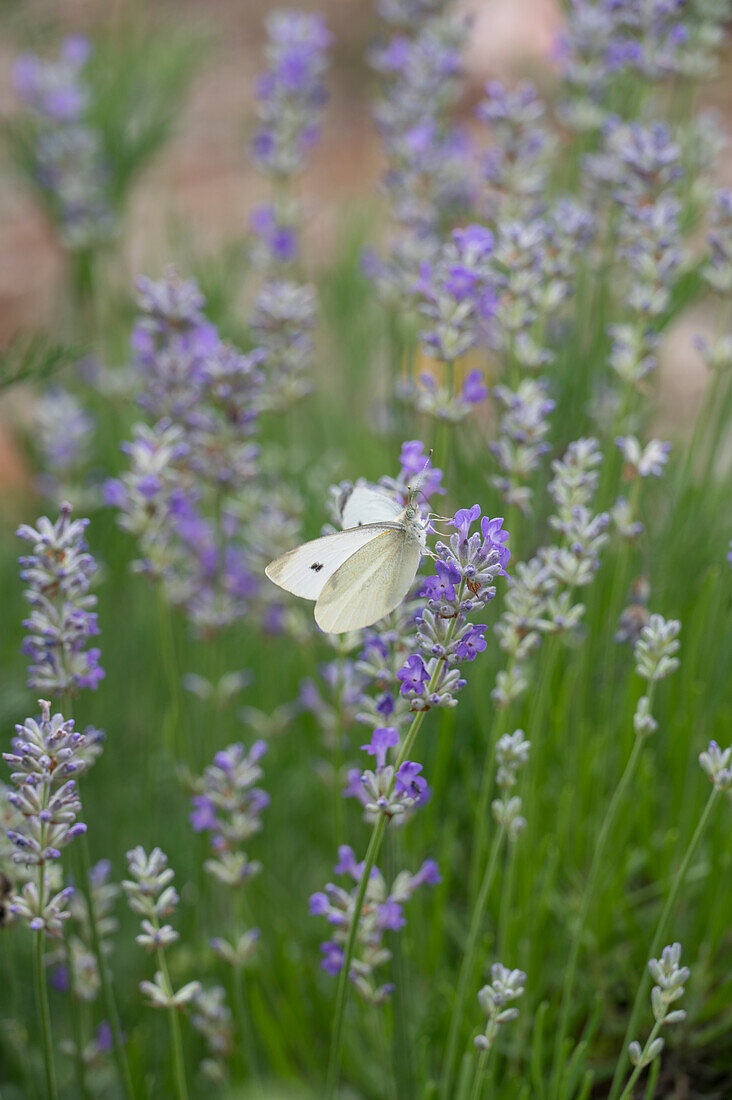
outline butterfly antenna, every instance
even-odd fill
[[[431,463],[433,452],[432,447],[428,454],[425,462],[416,479],[412,485],[408,486],[408,492],[411,497],[415,498],[419,495],[425,497],[421,487],[425,479],[425,474]]]

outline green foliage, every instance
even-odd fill
[[[81,348],[56,344],[40,333],[31,335],[22,334],[15,337],[6,348],[0,351],[0,391],[22,382],[32,382],[39,383],[47,380],[54,374],[82,358],[84,352]]]
[[[206,51],[206,41],[198,27],[160,28],[141,20],[130,25],[106,29],[94,42],[95,48],[86,70],[92,91],[89,120],[103,135],[105,159],[110,168],[110,196],[118,205],[123,202],[136,178],[162,146],[170,139],[182,109],[188,87]]]

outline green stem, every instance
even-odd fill
[[[353,912],[341,970],[339,974],[329,1061],[325,1089],[325,1100],[332,1100],[334,1095],[340,1068],[343,1040],[343,1027],[350,975],[350,968],[354,953],[360,917],[370,876],[376,861],[386,828],[387,818],[381,814],[374,827],[366,854]]]
[[[717,788],[713,787],[684,856],[665,903],[655,931],[648,958],[657,958],[667,934],[669,922],[688,872],[689,867],[708,824],[712,811],[719,795]],[[609,1100],[615,1100],[618,1094],[626,1062],[628,1045],[637,1028],[644,1001],[647,993],[648,975],[644,972],[638,987],[624,1037],[621,1051],[612,1082]]]
[[[135,1094],[113,987],[103,950],[94,912],[90,878],[90,858],[86,834],[82,834],[78,841],[77,849],[79,853],[80,871],[80,884],[87,909],[92,947],[99,973],[105,1005],[113,1041],[113,1052],[119,1078],[127,1100],[135,1100]]]
[[[163,587],[159,584],[157,597],[158,609],[158,626],[160,647],[168,690],[168,700],[163,729],[163,739],[167,749],[176,759],[181,759],[183,747],[181,733],[179,694],[179,681],[170,605],[166,600]]]
[[[550,1096],[557,1100],[562,1067],[562,1050],[568,1027],[570,1010],[572,1004],[577,967],[589,911],[597,886],[607,844],[619,810],[624,801],[635,773],[644,739],[636,736],[630,756],[604,817],[595,847],[588,877],[582,899],[578,925],[574,933],[568,962],[565,970],[559,1019],[555,1038]],[[649,698],[654,688],[651,683]]]
[[[258,1073],[258,1066],[250,1017],[246,1002],[246,984],[242,966],[236,964],[233,969],[234,1000],[237,1019],[237,1026],[241,1046],[242,1060],[246,1071],[252,1077],[256,1077]]]
[[[175,1006],[171,1006],[168,1011],[169,1015],[174,1079],[176,1093],[178,1100],[188,1100],[188,1096],[182,1038],[178,1010]],[[159,948],[157,952],[158,965],[169,993],[172,994],[172,986],[163,949]]]
[[[330,1051],[327,1071],[324,1100],[332,1100],[338,1080],[342,1055],[344,1018],[348,995],[348,986],[360,919],[369,879],[379,853],[388,821],[383,813],[374,825],[365,858],[357,893],[345,948],[342,967],[339,974]],[[394,765],[393,776],[397,774],[401,766],[409,756],[427,712],[421,710],[416,712],[409,729],[399,749]],[[427,699],[433,693],[439,679],[441,666],[438,660],[426,691]],[[456,617],[451,622],[446,633],[445,647],[449,646],[457,621]],[[458,595],[458,602],[462,600],[465,587],[463,580]]]
[[[242,1057],[247,1072],[255,1079],[259,1074],[258,1060],[251,1016],[246,999],[246,980],[243,967],[235,964],[233,978],[235,1007]],[[237,943],[242,930],[249,922],[246,913],[246,902],[243,892],[240,888],[235,894],[232,917],[232,942]]]
[[[478,877],[487,845],[489,818],[489,808],[494,778],[494,752],[500,726],[507,728],[510,706],[503,709],[496,709],[490,732],[484,761],[477,809],[474,821],[473,831],[474,843],[471,857],[469,898],[474,899],[478,886]],[[507,673],[511,675],[516,663],[516,658],[512,656],[507,666]]]
[[[473,1087],[471,1094],[471,1100],[481,1100],[485,1083],[485,1080],[492,1046],[487,1049],[481,1051],[477,1064]]]
[[[497,869],[499,856],[505,839],[505,829],[502,825],[496,832],[476,903],[473,909],[465,953],[460,969],[449,1029],[442,1084],[440,1094],[443,1100],[449,1100],[454,1076],[455,1064],[467,997],[474,975],[479,936],[484,912]]]
[[[56,1100],[57,1092],[50,1012],[44,960],[44,947],[45,927],[41,927],[35,934],[34,967],[37,1007],[41,1033],[47,1094],[47,1100]],[[45,863],[41,860],[38,865],[38,913],[42,918],[45,902]],[[48,841],[48,826],[41,818],[40,839],[40,850],[45,851]],[[50,796],[50,786],[48,782],[41,784],[41,803],[44,810],[48,804]]]
[[[44,962],[44,929],[40,929],[35,935],[34,970],[36,988],[37,1008],[40,1026],[43,1051],[47,1100],[56,1100],[58,1094],[56,1083],[51,1026],[51,1022]],[[43,886],[39,882],[39,909],[43,908]],[[43,879],[43,866],[40,864],[40,879]]]
[[[634,1086],[644,1067],[642,1058],[641,1063],[635,1067],[621,1095],[620,1100],[631,1100]],[[645,1055],[651,1045],[657,1037],[661,1029],[662,1021],[656,1021],[644,1048],[643,1053]]]
[[[90,1100],[91,1095],[87,1086],[86,1077],[86,1069],[83,1056],[84,1048],[83,1025],[80,1012],[80,1006],[76,991],[76,981],[72,954],[70,942],[68,937],[65,941],[65,952],[69,983],[69,993],[71,1000],[71,1008],[73,1039],[75,1051],[75,1064],[78,1087],[83,1100]]]

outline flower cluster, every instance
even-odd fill
[[[732,791],[732,746],[722,750],[716,741],[711,741],[707,749],[699,755],[699,763],[716,790],[724,792]]]
[[[647,737],[657,729],[657,723],[651,712],[652,695],[656,682],[670,675],[679,667],[680,661],[675,655],[681,646],[678,637],[681,630],[681,623],[676,620],[665,620],[660,614],[651,614],[646,624],[641,628],[634,647],[634,652],[637,674],[650,683],[650,694],[644,694],[638,701],[634,718],[634,729],[638,737]]]
[[[664,1040],[657,1033],[661,1026],[684,1021],[686,1017],[686,1011],[671,1007],[685,994],[684,986],[690,975],[689,968],[680,965],[681,947],[678,943],[664,947],[660,959],[651,959],[647,965],[655,983],[651,992],[651,1004],[656,1025],[644,1048],[635,1040],[629,1044],[628,1051],[631,1062],[635,1067],[644,1068],[660,1055],[664,1047]]]
[[[642,630],[635,646],[636,672],[643,678],[652,683],[664,678],[674,672],[679,666],[679,660],[675,655],[681,646],[678,637],[681,630],[681,623],[676,620],[665,620],[660,614],[652,614],[647,625]]]
[[[436,885],[441,879],[435,862],[427,859],[415,875],[405,871],[399,873],[389,888],[380,871],[374,867],[367,886],[364,904],[360,915],[356,940],[356,948],[349,977],[364,999],[373,1004],[382,1004],[394,988],[392,984],[376,985],[373,976],[375,970],[390,961],[391,953],[383,944],[385,932],[398,932],[406,923],[402,908],[420,885]],[[324,916],[333,929],[332,939],[321,944],[322,966],[329,974],[337,975],[343,967],[345,945],[348,939],[363,868],[356,860],[353,850],[347,846],[340,846],[334,873],[349,876],[356,885],[349,890],[332,883],[327,884],[324,892],[317,892],[310,897],[310,915]]]
[[[99,633],[95,608],[97,600],[89,591],[91,580],[97,568],[94,558],[89,554],[84,534],[89,521],[85,519],[71,520],[71,505],[63,503],[58,518],[53,524],[47,517],[39,517],[36,528],[22,524],[16,534],[32,546],[32,553],[19,559],[22,579],[27,585],[24,595],[31,608],[30,616],[22,623],[28,632],[23,643],[23,651],[30,659],[28,686],[55,695],[74,695],[84,688],[95,690],[105,673],[99,664],[100,650],[95,647],[85,649],[89,638]]]
[[[28,718],[23,725],[17,725],[11,751],[2,756],[11,769],[11,779],[17,790],[7,793],[7,800],[15,810],[18,827],[8,831],[8,838],[16,850],[12,857],[14,863],[38,869],[38,881],[25,882],[20,895],[11,898],[10,909],[14,916],[24,919],[33,931],[45,930],[49,935],[57,935],[70,914],[66,906],[73,892],[69,887],[52,897],[48,896],[47,864],[60,859],[62,849],[86,830],[86,825],[78,819],[82,809],[75,780],[87,766],[84,756],[85,736],[75,730],[73,720],[65,720],[59,712],[51,716],[49,702],[40,699],[41,719]]]
[[[349,772],[349,784],[344,793],[358,799],[365,808],[364,819],[372,824],[382,813],[390,823],[400,823],[411,810],[423,804],[429,799],[431,792],[422,774],[422,765],[411,761],[403,761],[398,768],[387,762],[388,749],[399,746],[399,731],[394,727],[381,727],[374,729],[370,743],[361,746],[363,751],[374,757],[374,768],[365,770],[361,775],[356,771]]]
[[[422,334],[422,341],[429,355],[444,363],[453,363],[468,351],[477,342],[479,329],[492,317],[495,309],[495,293],[491,258],[494,248],[494,237],[491,231],[480,225],[474,224],[461,229],[454,230],[449,240],[440,250],[434,262],[422,264],[418,289],[421,300],[420,311],[428,318],[429,326]]]
[[[257,591],[257,580],[247,561],[245,521],[235,500],[255,476],[257,451],[252,438],[256,425],[263,353],[256,350],[245,356],[221,341],[215,328],[203,318],[203,298],[194,280],[181,280],[170,270],[160,282],[144,279],[138,281],[140,317],[133,331],[132,342],[137,364],[146,384],[142,402],[158,421],[153,428],[137,426],[134,440],[124,447],[130,457],[130,471],[106,484],[106,501],[121,510],[120,524],[138,537],[144,554],[141,567],[163,581],[169,600],[185,608],[198,631],[215,632],[243,615]]]
[[[415,12],[408,26],[391,37],[372,51],[370,62],[383,79],[383,92],[375,107],[376,122],[384,145],[388,166],[383,185],[390,200],[394,218],[418,237],[432,236],[449,213],[467,208],[472,197],[467,136],[451,123],[448,114],[458,95],[462,70],[461,51],[465,36],[465,21],[451,13],[435,11],[435,5]]]
[[[500,797],[492,802],[492,812],[498,825],[506,829],[509,840],[515,840],[527,823],[521,814],[522,802],[520,797],[511,793],[517,782],[517,773],[527,761],[531,747],[522,730],[518,729],[511,734],[504,734],[496,743],[496,753],[497,769],[496,782],[500,792]]]
[[[214,856],[206,861],[205,870],[220,882],[230,887],[241,886],[261,870],[261,864],[249,860],[241,846],[262,828],[260,815],[269,802],[269,795],[254,784],[264,775],[258,762],[267,751],[266,742],[255,741],[248,753],[243,743],[233,744],[218,752],[199,780],[194,782],[193,810],[189,818],[195,831],[210,833]]]
[[[36,402],[34,409],[34,437],[41,453],[43,473],[38,480],[40,490],[57,505],[74,494],[78,501],[83,474],[88,463],[90,446],[95,429],[95,422],[84,409],[76,396],[63,386],[54,385],[48,387]]]
[[[66,934],[66,949],[58,953],[58,963],[51,977],[55,988],[63,992],[73,991],[74,996],[80,1000],[90,1003],[97,999],[101,986],[101,980],[94,948],[89,918],[89,909],[81,891],[74,891],[69,906],[71,919]],[[108,860],[100,860],[89,872],[89,891],[98,940],[103,954],[111,949],[110,939],[118,929],[118,922],[113,913],[114,906],[120,893],[120,887],[110,881],[111,865]],[[69,967],[73,968],[73,974],[69,975]]]
[[[233,1024],[231,1011],[226,1002],[226,993],[223,987],[218,985],[199,989],[192,1002],[191,1024],[203,1037],[207,1050],[207,1056],[200,1064],[201,1073],[210,1081],[221,1083],[225,1077],[225,1063],[231,1056],[234,1049]]]
[[[555,402],[547,396],[548,380],[526,378],[513,390],[503,384],[494,388],[494,396],[502,407],[498,439],[489,446],[501,470],[501,475],[491,478],[492,485],[497,488],[506,504],[519,507],[526,515],[530,509],[532,489],[525,483],[537,469],[543,456],[550,449],[546,437],[549,430],[548,417],[555,408]]]
[[[479,504],[469,509],[459,509],[450,524],[456,529],[448,543],[437,542],[435,574],[427,579],[422,595],[429,602],[418,620],[417,638],[422,654],[412,654],[398,674],[401,694],[407,698],[413,711],[425,710],[438,706],[455,706],[455,693],[465,684],[457,668],[461,664],[473,661],[487,646],[484,636],[487,626],[470,622],[468,615],[483,608],[497,594],[493,581],[497,575],[505,576],[510,553],[506,544],[509,535],[502,527],[502,519],[482,516]],[[470,532],[476,521],[480,524],[479,531]]]
[[[32,139],[32,170],[59,227],[63,244],[70,250],[86,249],[107,242],[117,229],[107,194],[108,173],[105,164],[101,133],[88,123],[89,91],[84,72],[91,50],[91,44],[82,36],[70,36],[63,40],[58,59],[44,60],[32,53],[17,59],[14,72],[14,82],[16,93],[29,110]]]
[[[279,179],[289,179],[304,169],[306,156],[319,137],[321,116],[327,97],[323,79],[327,66],[327,49],[333,39],[322,17],[292,10],[274,12],[267,20],[268,41],[265,52],[270,67],[258,80],[256,90],[258,125],[252,144],[252,155],[259,168]]]
[[[545,190],[548,168],[548,154],[551,148],[551,135],[543,123],[546,109],[531,81],[521,81],[515,89],[509,90],[498,80],[491,80],[485,86],[485,98],[477,108],[477,117],[487,126],[495,142],[483,156],[483,175],[490,188],[492,199],[490,213],[493,220],[519,215],[529,203],[534,203]]]
[[[660,123],[644,124],[613,119],[605,125],[602,149],[586,159],[587,177],[601,197],[609,195],[616,214],[617,245],[615,251],[622,264],[618,280],[623,289],[624,303],[633,319],[608,329],[613,343],[609,362],[625,382],[635,385],[656,365],[655,350],[657,339],[655,329],[659,317],[667,309],[683,258],[681,235],[681,204],[675,192],[677,182],[682,176],[682,149],[667,127]]]
[[[569,634],[576,629],[584,613],[584,605],[574,600],[575,589],[591,584],[599,566],[599,554],[608,541],[606,530],[611,517],[606,513],[594,514],[590,507],[598,482],[601,454],[596,440],[583,438],[572,442],[562,458],[551,463],[554,476],[548,487],[557,511],[549,518],[550,526],[562,536],[559,543],[541,547],[535,556],[525,563],[519,563],[509,581],[505,610],[495,628],[501,647],[510,658],[507,668],[499,671],[492,697],[497,706],[506,707],[528,688],[525,661],[540,645],[542,636],[549,634]]]
[[[635,0],[573,0],[568,7],[566,28],[559,43],[564,79],[571,97],[563,106],[563,116],[568,123],[578,130],[595,129],[606,119],[610,103],[615,101],[617,91],[628,86],[634,77],[641,76],[647,81],[655,82],[679,74],[701,76],[713,71],[713,55],[720,38],[722,8],[713,4],[694,4],[653,0],[640,4]]]
[[[156,952],[159,967],[152,981],[140,982],[140,988],[152,1008],[179,1008],[191,1002],[200,991],[200,981],[189,982],[176,992],[172,989],[165,959],[165,950],[179,939],[179,933],[169,924],[161,923],[178,908],[179,897],[173,885],[174,873],[168,865],[167,857],[157,846],[148,854],[140,845],[126,853],[130,879],[122,881],[122,887],[132,911],[142,917],[141,930],[135,941],[150,952]]]
[[[497,962],[491,968],[491,982],[482,987],[478,994],[478,1003],[487,1017],[485,1031],[474,1039],[475,1047],[482,1051],[489,1051],[494,1043],[500,1026],[517,1018],[519,1014],[515,1007],[506,1007],[508,1003],[522,996],[527,975],[518,969],[510,970]]]
[[[617,437],[615,441],[622,455],[629,476],[645,478],[651,476],[658,478],[662,476],[671,450],[671,444],[654,439],[643,447],[636,437],[631,436]]]
[[[313,386],[307,373],[312,365],[314,346],[312,333],[317,323],[317,298],[314,286],[282,278],[274,278],[263,285],[255,301],[252,319],[252,331],[259,344],[263,374],[266,383],[260,396],[259,407],[264,410],[276,411],[289,407],[292,403],[310,392]]]

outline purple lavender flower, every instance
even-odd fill
[[[276,209],[271,204],[256,207],[250,218],[250,228],[258,241],[259,248],[255,249],[255,258],[265,267],[291,264],[298,259],[299,247],[295,227],[279,217]]]
[[[182,280],[170,269],[160,282],[144,279],[138,281],[141,316],[134,327],[132,340],[136,363],[146,383],[142,403],[159,420],[153,429],[138,425],[133,442],[124,446],[131,458],[131,470],[120,479],[107,485],[105,497],[122,512],[121,524],[139,538],[144,555],[138,567],[163,581],[170,602],[185,607],[199,632],[213,633],[246,614],[261,587],[250,555],[244,517],[234,501],[234,491],[253,480],[257,471],[258,448],[254,440],[263,384],[262,365],[268,353],[260,348],[245,355],[220,340],[217,330],[204,318],[204,301],[195,280]]]
[[[372,51],[371,62],[384,81],[384,91],[376,106],[376,122],[383,140],[388,163],[384,184],[396,220],[421,235],[433,234],[445,212],[469,209],[473,190],[470,174],[470,144],[468,136],[451,124],[447,113],[457,97],[462,69],[461,51],[465,35],[464,21],[448,14],[431,14],[425,19],[418,18],[412,26],[413,36],[399,33]]]
[[[415,694],[422,695],[425,690],[425,685],[430,681],[430,675],[421,656],[413,655],[407,659],[404,666],[397,674],[397,678],[401,683],[400,694],[407,695]]]
[[[18,536],[32,545],[33,553],[20,558],[21,578],[27,585],[24,595],[31,607],[31,614],[23,623],[27,631],[22,650],[30,659],[28,687],[58,695],[75,694],[85,687],[94,691],[105,674],[99,663],[100,651],[97,647],[85,648],[90,638],[99,633],[95,608],[97,600],[88,590],[97,567],[94,558],[89,554],[84,534],[89,520],[71,520],[71,505],[62,504],[58,520],[54,524],[46,517],[40,517],[35,528],[23,524],[17,531]]]
[[[400,930],[406,922],[403,912],[404,905],[421,885],[435,885],[441,880],[436,864],[428,859],[414,876],[405,871],[399,873],[389,889],[380,871],[374,867],[367,885],[365,903],[360,915],[356,939],[356,950],[351,965],[350,979],[366,1001],[376,1005],[384,1003],[394,988],[392,984],[376,985],[374,970],[390,961],[391,953],[383,944],[384,932]],[[332,929],[332,939],[320,945],[322,956],[321,967],[335,977],[343,967],[345,945],[348,939],[355,900],[364,865],[357,863],[352,849],[343,845],[339,850],[339,859],[334,869],[336,873],[348,875],[356,884],[350,891],[332,883],[327,884],[324,891],[311,895],[309,907],[311,915],[325,917]]]
[[[486,649],[485,625],[469,622],[468,615],[486,605],[497,594],[493,581],[497,575],[505,575],[510,553],[505,543],[508,537],[500,518],[481,517],[480,505],[475,505],[468,509],[459,509],[451,522],[456,529],[448,544],[437,542],[436,549],[438,559],[435,577],[428,579],[422,593],[429,601],[418,620],[417,640],[422,653],[411,656],[397,675],[402,683],[401,693],[409,699],[413,710],[422,710],[437,706],[455,706],[454,693],[467,682],[460,677],[457,665],[475,659],[476,655]],[[476,521],[480,521],[480,531],[470,532]]]
[[[51,716],[49,702],[40,700],[41,714],[40,722],[28,717],[23,725],[16,726],[16,736],[12,741],[12,751],[2,755],[11,770],[11,780],[17,789],[7,794],[8,801],[22,818],[18,829],[8,831],[8,837],[15,849],[13,863],[37,868],[38,880],[25,882],[20,893],[11,898],[9,909],[14,916],[25,921],[32,931],[43,931],[52,936],[59,935],[64,921],[70,916],[67,905],[74,890],[64,890],[54,896],[46,888],[49,884],[48,864],[60,859],[62,849],[86,830],[86,825],[78,819],[82,809],[75,780],[88,767],[84,756],[85,736],[74,729],[73,720],[65,720],[61,714]]]
[[[483,163],[484,176],[490,187],[499,197],[495,212],[503,211],[509,202],[512,208],[544,191],[547,178],[547,153],[550,147],[549,133],[542,124],[545,109],[533,84],[528,81],[520,82],[514,90],[508,91],[500,81],[492,80],[485,85],[486,98],[477,109],[477,116],[490,130],[496,142],[485,155]]]
[[[634,0],[573,0],[568,10],[566,27],[558,45],[565,81],[572,98],[562,105],[564,119],[579,130],[594,129],[605,120],[613,93],[638,74],[648,81],[657,81],[677,73],[700,75],[714,70],[714,48],[719,39],[719,13],[712,8],[702,8],[676,0],[653,0],[641,6]]]
[[[31,167],[37,184],[44,193],[52,215],[58,224],[63,244],[70,250],[87,249],[107,242],[116,233],[116,224],[107,193],[108,173],[104,160],[101,134],[86,121],[90,95],[83,70],[91,49],[90,43],[79,35],[63,40],[59,57],[55,60],[44,60],[31,53],[18,58],[14,73],[15,91],[29,110],[32,134]]]
[[[263,773],[258,763],[267,750],[265,741],[256,741],[248,752],[240,742],[216,753],[214,759],[194,785],[193,808],[190,819],[193,830],[210,832],[213,855],[204,865],[207,872],[220,882],[231,887],[239,887],[261,870],[261,864],[249,860],[241,846],[261,829],[261,814],[269,802],[269,796],[263,790],[255,785]]]
[[[545,379],[524,379],[515,391],[505,386],[496,386],[493,393],[504,409],[501,417],[498,440],[489,445],[502,471],[500,476],[492,478],[492,484],[498,489],[506,503],[519,506],[525,514],[530,509],[532,488],[525,483],[538,467],[542,457],[550,449],[545,437],[549,430],[548,416],[555,408],[555,402],[547,397],[548,383]]]
[[[259,78],[256,88],[258,111],[258,125],[251,148],[253,158],[260,169],[279,178],[290,178],[303,170],[307,154],[319,137],[321,116],[327,97],[323,79],[327,66],[327,51],[333,39],[322,17],[295,11],[276,11],[267,20],[268,43],[265,51],[270,68]]]
[[[26,105],[39,115],[58,122],[68,123],[78,121],[86,109],[89,94],[81,81],[81,73],[91,51],[91,44],[80,36],[73,36],[63,40],[57,61],[43,60],[34,54],[25,54],[18,58],[14,67],[13,82],[16,93]]]
[[[425,803],[429,799],[431,792],[422,774],[422,765],[411,761],[403,761],[398,768],[387,762],[389,751],[399,746],[399,733],[395,727],[377,727],[373,732],[371,742],[360,747],[375,759],[375,766],[366,770],[361,774],[356,771],[349,773],[349,782],[344,794],[356,798],[364,807],[364,820],[372,823],[383,813],[391,824],[402,824],[414,809]]]

